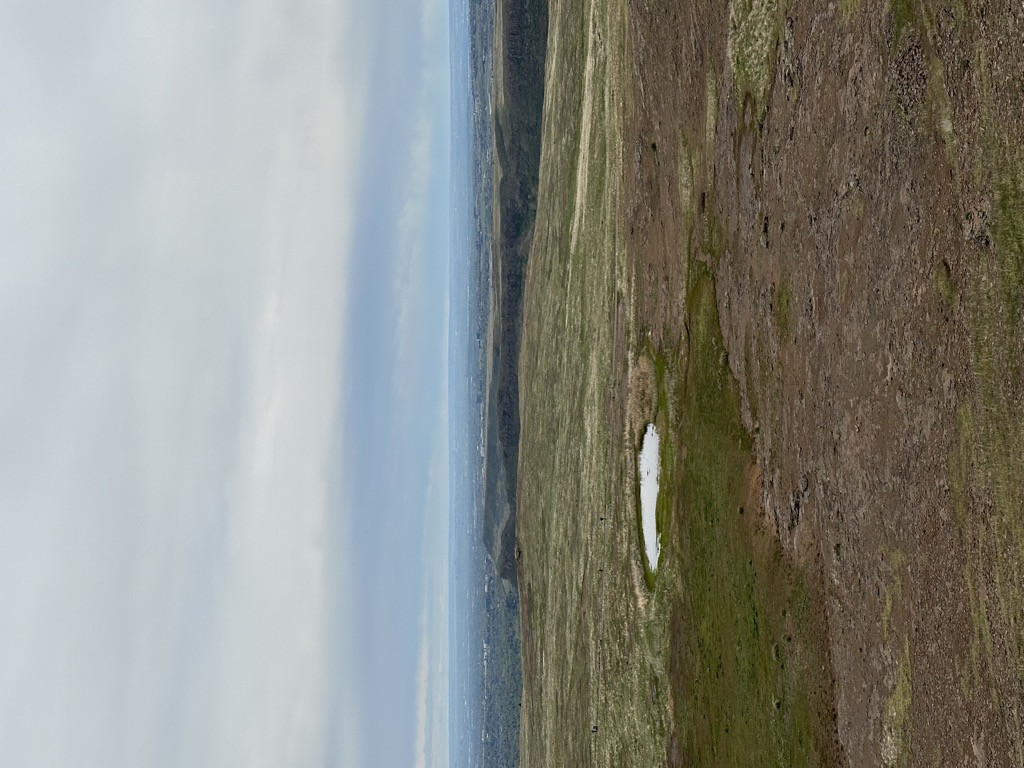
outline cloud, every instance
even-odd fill
[[[440,246],[445,257],[448,249],[448,221],[443,220],[441,244],[435,232],[439,223],[430,218],[437,215],[436,202],[438,195],[447,195],[450,162],[448,149],[449,133],[449,109],[447,96],[448,62],[427,61],[424,66],[412,115],[412,137],[409,145],[404,185],[401,193],[395,245],[396,261],[393,295],[398,316],[393,388],[400,403],[409,404],[413,394],[413,383],[403,374],[414,365],[413,354],[421,346],[419,317],[424,316],[422,286],[430,271],[438,269],[436,249]],[[427,11],[432,2],[424,5],[424,48],[428,50],[435,32],[429,25],[437,23],[436,11]],[[447,333],[445,326],[439,335]]]
[[[448,284],[449,178],[449,115],[446,5],[433,0],[431,7],[388,0],[380,4],[389,22],[389,45],[379,50],[374,71],[381,99],[373,101],[362,167],[373,182],[359,202],[345,360],[366,370],[366,375],[352,381],[344,396],[345,422],[353,437],[343,458],[348,506],[360,511],[352,516],[353,564],[361,580],[355,603],[354,629],[362,652],[358,674],[362,765],[406,765],[414,763],[421,691],[417,691],[422,631],[420,617],[426,589],[431,598],[448,588],[428,574],[441,550],[434,547],[426,558],[423,540],[434,537],[438,518],[428,497],[431,446],[448,425],[439,408],[448,395],[443,379],[447,361],[444,304]],[[432,755],[436,716],[448,712],[436,707],[432,688],[426,713],[425,755]],[[427,679],[434,680],[436,646],[431,640]]]
[[[340,368],[355,171],[366,99],[360,51],[361,3],[263,0],[239,3],[5,3],[0,9],[0,249],[0,494],[0,765],[312,766],[328,751],[325,699],[340,697],[342,713],[354,706],[327,683],[346,687],[344,672],[325,674],[336,662],[329,613],[349,600],[331,593],[344,586],[344,527],[331,522],[341,380],[354,373]]]
[[[353,333],[344,358],[373,371],[346,393],[346,422],[359,438],[345,464],[353,499],[354,561],[366,584],[356,597],[356,631],[367,652],[361,657],[359,730],[365,740],[360,753],[361,765],[406,765],[421,760],[431,767],[444,751],[438,731],[446,742],[447,707],[438,683],[446,684],[446,672],[437,661],[441,647],[446,655],[446,635],[439,635],[434,597],[447,591],[447,583],[436,578],[436,563],[447,553],[434,542],[441,520],[446,531],[448,505],[438,503],[441,484],[431,486],[433,446],[439,433],[446,433],[444,370],[446,366],[444,299],[447,291],[450,181],[449,81],[446,8],[435,0],[419,14],[393,1],[384,5],[405,11],[391,31],[391,46],[380,54],[378,72],[395,72],[402,88],[393,88],[374,108],[372,137],[364,162],[377,181],[376,193],[360,203],[354,267],[358,275],[349,328],[373,329],[374,333]]]
[[[432,455],[427,488],[427,532],[423,544],[426,569],[420,614],[420,633],[416,672],[416,712],[414,762],[415,768],[441,768],[449,765],[448,740],[448,541],[449,523],[448,438],[443,433],[438,436]],[[442,423],[447,423],[447,401],[441,408]]]
[[[417,696],[415,742],[414,749],[415,768],[425,768],[427,756],[427,720],[429,697],[429,639],[425,632],[421,637],[417,666],[416,684]]]

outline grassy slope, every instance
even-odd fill
[[[659,585],[672,612],[671,677],[676,697],[676,722],[686,763],[705,765],[817,765],[830,763],[829,711],[831,699],[823,630],[813,609],[809,582],[783,557],[776,538],[766,530],[759,506],[760,489],[753,471],[750,440],[740,421],[738,392],[727,363],[721,336],[713,276],[701,261],[691,265],[687,306],[688,350],[678,391],[679,415],[670,434],[686,448],[669,493],[675,510],[673,583]]]
[[[623,2],[565,0],[552,3],[537,227],[527,280],[522,362],[522,431],[519,496],[524,673],[522,753],[523,765],[658,765],[674,750],[703,765],[818,765],[830,744],[826,711],[830,705],[821,630],[810,615],[809,588],[782,558],[775,542],[754,523],[756,502],[744,516],[751,476],[750,440],[741,428],[737,395],[724,357],[712,273],[694,258],[687,301],[689,350],[650,350],[657,362],[663,432],[663,565],[651,591],[643,576],[633,483],[633,450],[621,419],[625,360],[613,357],[616,320],[625,324],[631,302],[620,203],[622,108],[628,104],[619,63],[625,60],[625,13]]]
[[[662,761],[666,704],[650,695],[658,679],[647,656],[642,611],[633,597],[637,554],[633,509],[624,503],[626,469],[621,451],[621,427],[607,417],[624,364],[612,359],[615,307],[625,301],[623,245],[617,229],[621,116],[604,110],[623,101],[615,68],[624,55],[624,3],[560,0],[551,4],[538,216],[527,279],[521,364],[522,422],[519,495],[520,587],[523,629],[524,694],[521,747],[522,765],[655,765]]]

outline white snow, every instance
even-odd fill
[[[647,425],[639,457],[639,470],[642,532],[648,564],[652,571],[656,571],[660,553],[660,536],[657,530],[656,507],[659,488],[660,456],[659,452],[660,440],[656,427],[652,423]]]

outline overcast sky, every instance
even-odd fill
[[[442,0],[0,0],[0,766],[117,766],[447,766],[447,477],[446,352],[449,175],[448,4]]]

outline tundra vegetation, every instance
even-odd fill
[[[765,0],[648,4],[611,0],[550,1],[537,206],[526,275],[520,365],[517,537],[523,672],[521,758],[523,765],[1024,765],[1024,164],[1024,149],[1015,126],[1024,112],[1024,6],[1006,1],[971,6],[958,0],[820,3]],[[660,435],[660,485],[656,515],[662,548],[656,572],[644,558],[637,456],[648,423]]]

